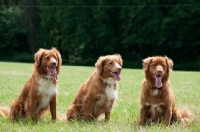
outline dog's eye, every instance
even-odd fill
[[[153,68],[154,67],[158,66],[156,64],[152,64]]]
[[[47,56],[47,57],[44,58],[48,60],[51,58]]]
[[[116,62],[121,66],[122,66],[121,62],[119,61]]]
[[[111,65],[114,63],[111,61],[108,63]]]

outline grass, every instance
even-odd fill
[[[181,108],[187,107],[195,116],[195,121],[189,126],[183,126],[178,124],[174,124],[168,127],[164,125],[160,124],[153,124],[149,126],[141,127],[137,125],[139,114],[140,103],[139,99],[141,87],[141,83],[144,77],[142,70],[128,69],[123,69],[121,77],[121,81],[119,83],[119,97],[115,103],[111,114],[111,118],[109,122],[99,121],[87,123],[85,122],[79,122],[71,123],[63,121],[57,120],[56,123],[51,123],[49,111],[44,119],[35,123],[28,121],[22,121],[15,123],[10,122],[10,120],[2,117],[0,117],[0,132],[6,131],[19,132],[19,131],[26,132],[32,131],[36,132],[43,131],[55,131],[53,132],[67,131],[72,132],[70,131],[92,132],[96,131],[117,132],[128,132],[132,131],[151,132],[172,132],[170,131],[186,132],[190,131],[193,132],[200,131],[200,98],[200,72],[193,72],[173,71],[170,77],[171,82],[173,90],[176,96],[176,107]],[[5,106],[10,107],[11,102],[18,97],[21,90],[24,84],[30,77],[32,73],[33,69],[33,64],[0,62],[0,91],[0,106]],[[91,73],[96,67],[70,66],[61,66],[61,72],[59,76],[59,89],[57,111],[62,113],[66,113],[67,108],[72,101],[81,83],[88,79]]]

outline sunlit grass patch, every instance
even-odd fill
[[[48,112],[44,119],[35,123],[28,121],[20,121],[16,123],[12,123],[9,119],[7,119],[0,117],[0,131],[6,131],[27,132],[32,131],[36,132],[41,131],[52,131],[56,132],[65,131],[73,132],[78,131],[92,132],[96,131],[103,132],[101,131],[112,132],[128,132],[132,131],[153,132],[168,132],[175,131],[177,132],[200,131],[200,98],[200,72],[187,72],[173,71],[171,74],[170,79],[172,86],[174,92],[176,96],[176,106],[179,108],[188,108],[195,116],[195,121],[191,125],[187,126],[183,126],[177,123],[172,125],[168,127],[162,124],[152,124],[149,126],[143,126],[145,127],[138,126],[140,103],[140,99],[139,99],[141,88],[141,83],[144,77],[142,70],[128,69],[123,68],[121,78],[122,79],[119,83],[119,93],[117,101],[115,103],[112,111],[110,120],[108,122],[104,122],[104,120],[99,121],[87,122],[82,121],[71,123],[64,121],[57,120],[56,123],[52,123],[50,119],[50,113]],[[14,99],[17,99],[25,82],[30,78],[33,70],[33,64],[0,62],[1,71],[0,72],[0,106],[5,106],[10,107],[11,103]],[[77,92],[80,85],[82,83],[88,79],[91,73],[96,67],[68,66],[62,66],[60,75],[58,76],[59,82],[59,90],[58,97],[57,111],[65,114],[68,106],[69,106]]]

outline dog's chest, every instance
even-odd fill
[[[148,106],[149,106],[148,114],[149,113],[151,113],[152,116],[155,116],[156,114],[156,112],[163,113],[163,109],[162,108],[165,104],[161,102],[162,103],[153,104],[146,102],[145,105]]]
[[[112,104],[113,101],[117,98],[118,94],[116,87],[116,85],[107,85],[105,90],[105,94],[98,94],[96,97],[96,98],[98,101],[96,103],[93,111],[95,112],[93,113],[97,113],[97,111],[105,111],[104,108],[110,108]]]
[[[118,90],[117,92],[116,87],[113,83],[112,85],[107,85],[105,91],[107,98],[108,101],[115,100],[116,99],[118,95]]]
[[[155,98],[160,98],[162,96],[163,92],[163,90],[161,89],[151,89],[150,92],[150,96],[153,96]]]
[[[38,110],[42,108],[48,107],[49,104],[51,100],[51,97],[58,93],[57,85],[53,84],[52,80],[50,79],[44,78],[40,78],[38,84],[39,84],[38,89],[38,95],[42,96],[41,97],[41,99],[38,105]]]
[[[160,90],[156,89],[152,91],[152,95],[155,96],[157,96],[159,92],[159,91]]]

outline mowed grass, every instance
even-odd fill
[[[170,79],[172,86],[174,92],[176,96],[176,106],[179,108],[187,108],[195,115],[195,119],[193,123],[188,126],[184,126],[176,123],[168,127],[164,125],[160,124],[153,124],[149,126],[142,127],[138,126],[140,103],[139,99],[141,88],[141,83],[144,77],[142,69],[137,70],[133,69],[125,69],[125,67],[122,71],[121,80],[119,83],[119,93],[118,98],[114,105],[109,122],[99,121],[95,121],[87,123],[85,122],[79,122],[71,123],[64,121],[57,120],[56,123],[51,123],[49,111],[44,119],[35,123],[31,121],[22,121],[13,123],[8,119],[4,118],[0,116],[0,132],[6,131],[19,132],[19,131],[26,132],[32,131],[37,132],[44,132],[48,131],[53,132],[67,131],[96,132],[94,131],[100,132],[104,131],[109,132],[130,132],[134,131],[151,132],[169,132],[173,131],[184,132],[189,132],[187,131],[195,132],[200,131],[200,72],[193,72],[173,71],[171,74]],[[14,99],[17,99],[25,82],[31,77],[33,69],[33,64],[0,62],[0,106],[10,107],[11,103]],[[61,71],[59,77],[59,93],[57,97],[58,98],[57,111],[58,112],[65,114],[68,107],[72,101],[81,83],[85,81],[89,78],[90,74],[96,67],[70,66],[62,66]]]

